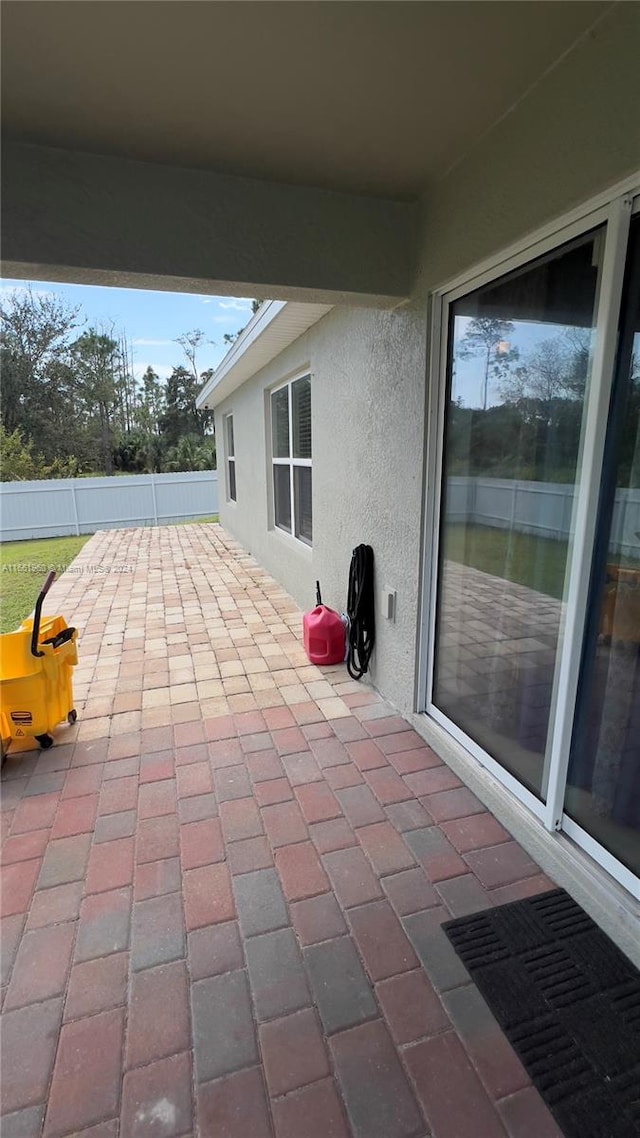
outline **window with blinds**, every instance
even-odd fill
[[[227,473],[227,499],[234,502],[237,500],[236,491],[236,475],[234,434],[233,415],[227,415],[225,420],[226,426]]]
[[[305,375],[280,387],[271,394],[271,423],[274,511],[275,525],[307,544],[312,544],[312,469],[311,376]]]

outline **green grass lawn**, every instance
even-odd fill
[[[444,557],[504,579],[527,586],[541,593],[558,598],[562,598],[567,552],[567,542],[542,538],[529,534],[477,525],[452,525],[446,527],[443,544]]]
[[[529,534],[486,526],[454,524],[445,528],[443,544],[443,557],[510,581],[527,586],[543,594],[562,599],[568,546],[566,541],[544,538]],[[640,570],[639,559],[627,555],[610,552],[610,566]]]
[[[0,544],[0,632],[4,633],[15,629],[32,610],[49,568],[54,568],[60,576],[88,540],[90,535],[79,536],[6,543]]]

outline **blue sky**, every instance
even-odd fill
[[[64,284],[33,281],[32,288],[49,292],[64,299],[72,306],[79,306],[86,326],[115,327],[115,336],[125,333],[132,351],[135,376],[140,378],[149,364],[164,381],[175,365],[185,362],[180,345],[175,342],[179,336],[197,328],[203,331],[208,341],[199,352],[198,365],[200,371],[217,366],[228,349],[223,340],[224,333],[234,334],[248,322],[251,316],[251,300],[247,299],[109,287]],[[479,358],[457,359],[454,396],[461,397],[464,405],[479,407],[482,402],[483,364]],[[517,321],[512,345],[519,348],[523,357],[541,341],[559,334],[563,327],[547,323]],[[24,289],[27,282],[5,279],[0,286],[0,294],[3,298],[14,289]],[[456,343],[462,338],[470,322],[470,317],[457,316],[455,327]],[[489,383],[489,406],[501,401],[495,384]]]
[[[247,323],[251,316],[251,300],[245,299],[109,287],[64,284],[33,281],[33,289],[54,293],[75,307],[79,306],[88,326],[115,325],[116,335],[125,333],[133,353],[135,375],[140,378],[149,364],[163,380],[170,374],[173,366],[184,362],[180,346],[175,342],[180,335],[198,328],[204,332],[208,342],[199,353],[198,366],[200,371],[217,366],[227,350],[222,339],[225,333],[235,333]],[[1,288],[3,300],[14,288],[23,289],[27,282],[4,279]]]
[[[482,407],[482,395],[484,379],[484,360],[480,357],[463,359],[458,353],[458,348],[471,322],[471,317],[455,316],[454,342],[456,355],[455,380],[452,393],[453,397],[461,399],[463,406],[478,408]],[[508,344],[509,348],[517,348],[520,353],[519,363],[526,363],[526,356],[543,342],[560,336],[569,326],[545,322],[513,320],[514,332]],[[501,403],[500,385],[490,379],[488,387],[488,406],[495,406]]]

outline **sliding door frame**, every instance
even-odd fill
[[[618,340],[618,325],[632,205],[631,197],[627,194],[611,203],[608,216],[596,319],[593,357],[585,404],[571,529],[572,537],[566,575],[565,608],[562,647],[556,671],[556,699],[552,702],[551,735],[547,751],[549,758],[546,785],[546,807],[543,821],[548,830],[561,830],[568,767],[587,613],[592,562],[600,493],[601,475]]]
[[[602,463],[617,344],[617,331],[631,214],[639,207],[640,173],[577,210],[465,274],[433,291],[430,300],[430,346],[428,374],[423,541],[423,561],[416,708],[439,724],[552,832],[562,829],[636,896],[640,896],[640,882],[597,842],[564,814],[563,809],[585,624]],[[604,224],[604,250],[595,311],[594,347],[585,402],[578,458],[563,601],[562,638],[554,672],[554,688],[545,761],[544,799],[538,798],[433,703],[433,691],[445,429],[450,306],[461,297]]]

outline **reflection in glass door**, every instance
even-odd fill
[[[590,604],[565,801],[566,813],[630,870],[640,875],[640,217],[636,216],[631,228],[620,328],[618,355],[604,465],[598,528],[593,565]]]
[[[603,226],[450,303],[442,492],[434,643],[433,706],[538,797],[544,797],[545,764],[556,663],[560,646],[573,499],[590,363],[604,231]]]

